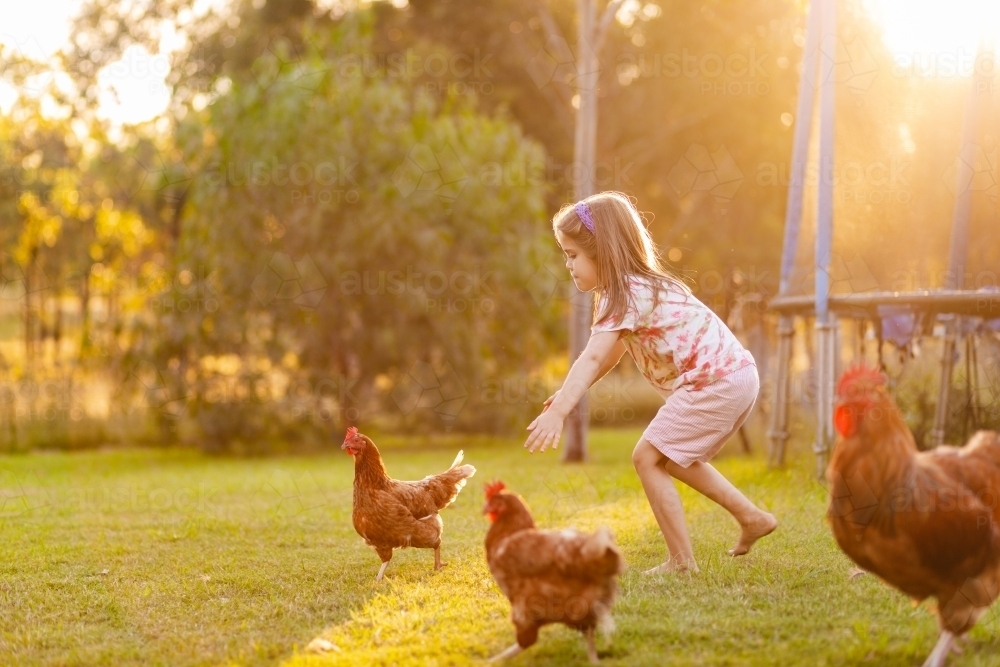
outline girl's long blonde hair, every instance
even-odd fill
[[[684,295],[691,295],[689,287],[667,271],[663,265],[654,243],[638,211],[629,198],[620,192],[606,191],[585,198],[582,202],[589,208],[594,226],[594,234],[584,225],[576,210],[576,204],[565,204],[553,217],[553,229],[572,239],[595,264],[597,276],[596,293],[603,298],[604,307],[598,312],[601,299],[594,303],[594,324],[610,319],[612,323],[620,323],[631,301],[629,281],[630,277],[645,278],[653,286],[658,300],[661,291],[673,289]]]

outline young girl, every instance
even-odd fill
[[[736,546],[728,552],[735,556],[747,553],[755,541],[776,529],[776,517],[758,508],[708,462],[747,419],[760,388],[754,359],[722,321],[681,282],[662,268],[651,238],[631,200],[617,192],[603,192],[562,208],[552,220],[555,233],[576,287],[583,292],[595,290],[598,296],[591,336],[585,350],[574,363],[562,388],[546,401],[543,411],[527,428],[531,432],[524,446],[532,452],[558,446],[565,418],[595,381],[612,369],[627,350],[648,382],[665,397],[665,402],[643,434],[631,457],[670,553],[668,561],[646,572],[698,571],[674,478],[678,479],[727,509],[743,528]]]

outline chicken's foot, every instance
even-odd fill
[[[588,658],[592,664],[599,664],[599,658],[597,652],[595,640],[595,629],[591,627],[584,632],[587,645],[587,652]]]
[[[435,560],[434,567],[435,570],[439,570],[449,564],[441,561],[440,550],[440,545],[434,549],[434,556]]]
[[[510,658],[515,656],[522,652],[523,648],[517,643],[515,643],[500,653],[490,658],[487,662],[496,662]]]
[[[384,573],[390,561],[383,562],[379,571],[375,579],[376,582],[379,582],[383,580]]]
[[[947,630],[942,630],[937,643],[931,653],[923,664],[923,667],[944,667],[945,661],[951,651],[955,641],[955,635]]]

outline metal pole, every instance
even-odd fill
[[[832,325],[828,307],[830,254],[832,244],[835,87],[834,76],[836,46],[836,0],[822,0],[822,33],[820,65],[820,82],[819,181],[817,208],[817,227],[815,251],[815,298],[817,349],[817,415],[815,451],[817,458],[817,472],[819,477],[823,477],[830,448],[830,423],[832,416],[830,408],[833,399],[832,338]]]
[[[769,466],[774,467],[784,466],[786,443],[789,437],[788,427],[789,409],[790,370],[794,331],[794,317],[783,315],[780,319],[778,331],[779,337],[777,359],[778,366],[777,371],[776,384],[771,426],[767,434],[770,443],[769,456]]]
[[[815,91],[812,83],[815,79],[818,59],[821,11],[814,4],[808,11],[802,70],[800,76],[790,179],[787,201],[779,289],[780,296],[787,294],[794,265],[802,216],[802,208],[809,143],[812,127],[813,105]],[[794,331],[794,318],[783,314],[780,319],[778,330],[779,337],[775,394],[771,423],[767,436],[769,440],[769,460],[771,467],[784,465],[786,444],[789,437],[788,429],[791,362]]]
[[[793,145],[792,161],[786,211],[779,288],[779,295],[787,294],[794,265],[802,216],[803,198],[810,137],[812,130],[813,107],[815,92],[813,84],[816,76],[821,26],[821,7],[814,5],[809,9],[803,57],[803,65],[800,76]]]
[[[955,327],[950,323],[946,323],[940,367],[940,373],[937,404],[935,412],[934,425],[930,434],[932,442],[935,446],[944,444],[951,381],[956,343],[956,336]]]
[[[972,180],[978,147],[975,142],[979,116],[978,89],[983,80],[982,68],[978,67],[978,57],[985,52],[981,45],[977,51],[975,72],[965,110],[962,140],[956,175],[956,191],[949,251],[948,269],[945,275],[945,289],[964,289],[965,268],[967,257],[969,221],[972,203]],[[934,446],[944,443],[956,343],[956,328],[960,322],[960,316],[955,316],[945,324],[945,334],[943,342],[937,403],[931,437]]]

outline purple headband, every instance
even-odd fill
[[[582,201],[574,205],[574,209],[584,225],[591,233],[596,235],[594,221],[589,206],[584,202]]]

